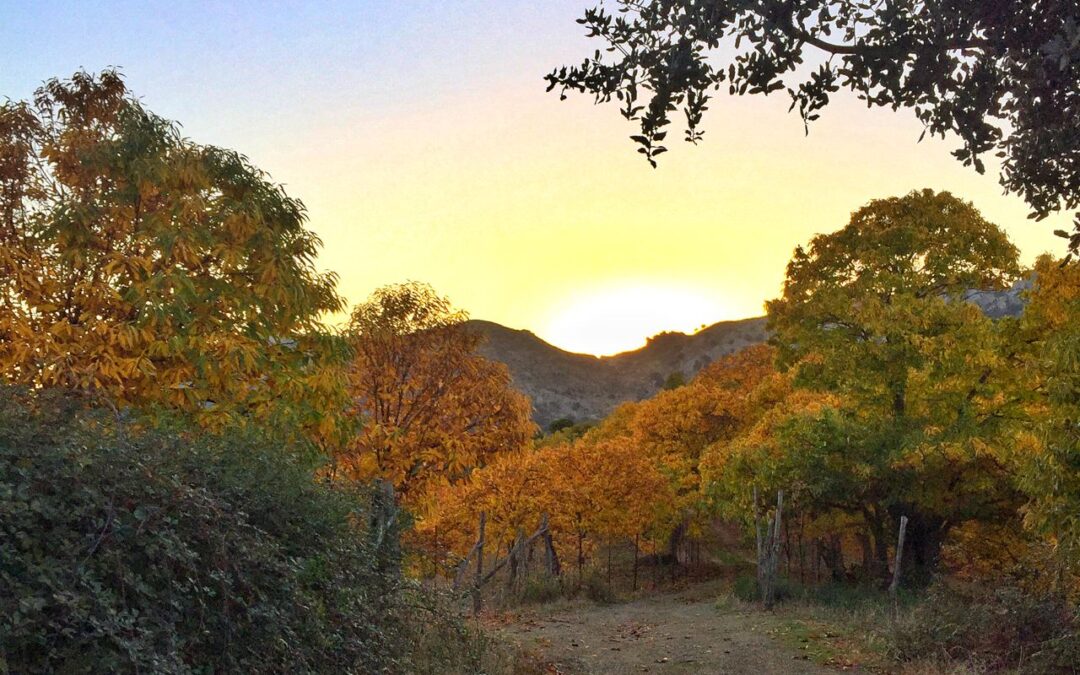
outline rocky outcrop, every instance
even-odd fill
[[[988,291],[970,290],[964,294],[963,299],[979,306],[986,315],[992,318],[1015,317],[1021,315],[1026,302],[1023,294],[1033,287],[1033,278],[1018,280],[1010,289],[998,291]]]

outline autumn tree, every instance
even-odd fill
[[[639,403],[635,414],[628,425],[629,436],[642,453],[654,460],[670,480],[677,507],[683,514],[683,522],[670,543],[673,549],[688,529],[695,530],[709,514],[702,507],[702,489],[700,464],[704,451],[712,445],[729,441],[751,423],[755,410],[749,395],[759,382],[773,374],[774,349],[764,345],[757,345],[722,357],[705,368],[689,383],[676,389],[662,391],[652,398]]]
[[[729,443],[710,448],[701,464],[705,489],[717,511],[722,515],[753,527],[756,510],[754,502],[755,493],[770,498],[783,489],[788,524],[796,523],[801,532],[806,529],[825,539],[852,534],[865,541],[864,564],[874,566],[874,555],[883,560],[886,552],[870,550],[870,546],[886,547],[888,542],[881,532],[875,539],[861,537],[867,530],[867,524],[886,525],[873,514],[883,512],[887,486],[879,477],[886,473],[887,459],[880,453],[871,428],[859,425],[846,415],[839,398],[830,394],[790,388],[785,395],[773,405],[751,426]],[[841,577],[842,571],[834,570],[834,576]]]
[[[427,285],[411,282],[382,288],[353,310],[347,333],[356,355],[348,373],[349,392],[353,402],[350,413],[363,427],[335,460],[335,474],[358,478],[378,476],[389,480],[401,492],[410,497],[418,486],[441,481],[458,482],[498,453],[521,448],[535,432],[528,399],[511,388],[509,372],[504,365],[483,358],[476,352],[482,338],[467,328],[464,315]]]
[[[582,440],[501,453],[488,464],[471,472],[467,480],[441,487],[417,527],[428,542],[436,538],[458,558],[466,556],[474,540],[480,513],[486,515],[486,538],[507,552],[519,536],[531,533],[545,516],[557,548],[565,554],[572,551],[579,571],[599,545],[634,539],[636,535],[670,530],[677,515],[669,482],[658,465],[627,439]]]
[[[773,366],[774,350],[766,345],[757,345],[722,357],[702,370],[692,381],[674,389],[662,390],[653,398],[620,406],[596,428],[587,433],[583,440],[594,445],[611,441],[631,447],[655,466],[666,479],[672,517],[669,530],[660,536],[668,537],[667,544],[672,554],[687,534],[693,534],[712,514],[704,508],[700,464],[704,452],[711,446],[729,441],[751,423],[762,406],[749,396],[759,383],[775,375]]]
[[[320,316],[341,309],[333,275],[317,272],[314,261],[321,242],[306,226],[305,208],[238,153],[184,139],[176,124],[151,113],[131,94],[118,74],[107,70],[96,76],[81,71],[68,80],[50,80],[30,100],[0,104],[0,381],[35,387],[61,387],[99,397],[119,409],[131,406],[159,406],[186,411],[212,425],[274,414],[279,420],[291,415],[330,434],[343,390],[338,368],[345,351],[320,323]]]
[[[553,469],[547,465],[553,456],[550,450],[537,451],[521,448],[495,455],[488,464],[471,471],[467,480],[440,484],[425,501],[424,510],[417,515],[416,537],[432,559],[449,561],[452,565],[468,556],[475,542],[480,515],[484,513],[486,548],[487,554],[505,555],[515,543],[519,535],[529,535],[537,529],[546,511]],[[449,566],[441,565],[443,572],[449,571]]]
[[[907,514],[912,563],[928,570],[936,565],[943,539],[953,525],[975,518],[1001,517],[1016,506],[1005,469],[992,445],[1005,437],[1006,401],[993,374],[1007,365],[1001,346],[1009,325],[995,322],[963,297],[971,289],[1003,289],[1018,276],[1017,252],[1000,229],[984,220],[972,206],[946,193],[921,192],[873,202],[853,213],[849,224],[835,233],[816,237],[808,249],[798,248],[790,262],[782,297],[768,303],[769,325],[783,365],[794,369],[796,385],[839,395],[848,407],[844,425],[864,428],[860,435],[875,451],[863,480],[881,486],[879,501],[867,505],[867,524],[876,539],[891,537],[890,524]],[[875,543],[880,555],[885,544]]]
[[[660,465],[627,438],[591,442],[586,439],[577,443],[567,458],[575,465],[577,478],[586,488],[590,510],[584,512],[582,536],[592,536],[601,543],[611,543],[623,540],[632,540],[637,536],[671,529],[681,516],[677,509],[677,500],[671,484]]]
[[[931,3],[916,0],[870,3],[829,0],[618,0],[617,7],[589,9],[579,21],[601,46],[578,66],[556,68],[546,77],[550,89],[590,93],[598,103],[617,102],[624,117],[641,127],[633,139],[651,164],[662,151],[672,116],[681,112],[687,122],[686,140],[697,143],[702,137],[700,125],[715,90],[726,89],[731,95],[786,93],[807,126],[819,117],[837,91],[845,88],[870,106],[911,109],[928,133],[943,136],[951,132],[961,140],[955,158],[983,173],[986,153],[1002,158],[1001,183],[1006,192],[1023,196],[1036,218],[1080,206],[1080,9],[1074,0],[949,0]],[[1080,215],[1069,247],[1080,250]]]
[[[1036,264],[1032,289],[1013,344],[1020,359],[1017,376],[1012,382],[1014,393],[1025,401],[1027,414],[1020,418],[1024,432],[1011,458],[1015,464],[1020,487],[1029,499],[1025,507],[1025,521],[1032,529],[1045,537],[1075,573],[1080,573],[1080,263],[1065,264],[1044,255]]]

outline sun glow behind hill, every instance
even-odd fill
[[[595,289],[575,297],[566,304],[554,309],[540,334],[548,342],[564,350],[601,356],[633,350],[644,346],[648,338],[664,331],[677,331],[692,333],[719,320],[731,318],[721,299],[691,288],[668,284],[642,283],[624,283]]]

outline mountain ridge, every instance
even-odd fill
[[[664,332],[649,338],[642,348],[608,356],[599,356],[570,352],[552,345],[528,330],[510,328],[488,321],[471,319],[466,325],[484,338],[479,350],[484,357],[506,364],[510,371],[513,385],[532,399],[534,420],[545,429],[554,420],[565,418],[578,422],[600,420],[621,403],[650,397],[660,390],[669,376],[676,373],[688,380],[706,365],[719,357],[765,340],[765,316],[746,319],[718,322],[694,333]]]
[[[765,317],[717,322],[694,333],[664,332],[649,338],[643,347],[606,357],[569,352],[552,345],[528,330],[509,328],[490,321],[470,320],[465,324],[484,338],[479,350],[484,357],[506,364],[510,371],[513,386],[529,396],[533,405],[533,420],[545,429],[552,421],[563,418],[577,422],[601,420],[621,403],[649,398],[660,390],[669,376],[678,373],[687,381],[705,366],[720,357],[766,340]],[[1016,281],[1010,288],[998,290],[969,290],[961,295],[961,300],[975,304],[990,318],[1018,317],[1024,310],[1026,293],[1035,281],[1030,277]]]

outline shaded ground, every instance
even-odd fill
[[[582,604],[567,608],[523,613],[498,630],[507,639],[541,656],[554,672],[570,675],[591,674],[655,673],[672,674],[722,673],[762,675],[776,673],[791,674],[835,672],[811,662],[804,652],[769,636],[777,625],[777,620],[767,614],[717,608],[715,588],[705,584],[680,592],[652,596],[613,605]]]

